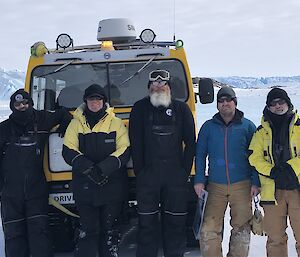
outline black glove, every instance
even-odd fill
[[[288,190],[299,189],[299,182],[297,177],[294,171],[291,166],[287,163],[284,163],[279,166],[277,166],[277,165],[273,167],[270,173],[270,177],[274,179],[276,189]]]
[[[68,125],[69,125],[69,121],[63,121],[56,130],[56,131],[59,135],[59,137],[63,138],[67,129]]]
[[[97,166],[93,166],[83,172],[83,174],[87,176],[90,180],[99,186],[103,186],[108,183],[108,177],[104,175],[102,171]]]
[[[299,189],[300,187],[298,179],[296,175],[296,174],[293,169],[288,163],[285,163],[281,165],[281,169],[284,174],[285,174],[286,184],[286,189],[289,190]]]
[[[280,170],[280,166],[276,165],[271,169],[270,174],[270,178],[274,179],[275,181],[275,178],[279,176]]]
[[[84,171],[92,167],[93,167],[94,163],[88,159],[83,155],[79,155],[81,156],[76,157],[72,163],[72,170],[75,172],[83,174]]]
[[[59,135],[62,139],[64,136],[66,131],[69,124],[72,119],[72,115],[66,110],[64,111],[66,112],[63,119],[60,123],[59,127],[57,128],[56,132],[60,134]]]

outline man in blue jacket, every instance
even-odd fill
[[[244,257],[248,256],[251,230],[249,222],[252,216],[252,206],[251,208],[252,197],[258,194],[259,179],[256,171],[252,169],[248,162],[248,147],[256,127],[251,121],[243,117],[243,112],[237,109],[237,100],[236,95],[233,89],[227,86],[222,88],[218,91],[217,98],[217,108],[219,112],[213,116],[213,118],[205,122],[201,128],[198,137],[196,155],[196,172],[194,189],[199,197],[205,186],[207,175],[208,175],[208,183],[207,187],[208,195],[203,224],[201,229],[200,244],[203,257],[222,257],[222,231],[224,215],[229,203],[231,219],[230,223],[232,227],[228,253],[226,257]],[[208,156],[208,174],[206,172],[206,159]]]

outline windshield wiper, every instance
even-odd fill
[[[78,59],[72,59],[72,60],[62,65],[53,71],[37,76],[38,77],[44,77],[49,75],[54,74],[62,70],[66,67],[70,65],[72,63]]]
[[[121,86],[136,76],[146,68],[158,55],[161,55],[159,54],[155,54],[152,58],[147,61],[143,66],[132,75],[130,76],[118,85],[118,87]]]

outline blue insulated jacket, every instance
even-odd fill
[[[209,182],[224,184],[230,184],[251,179],[253,185],[260,186],[258,175],[256,170],[249,165],[248,158],[248,148],[252,137],[256,129],[254,123],[244,117],[243,112],[236,110],[235,117],[227,126],[223,121],[219,113],[215,114],[212,119],[206,121],[200,129],[197,141],[196,158],[196,168],[195,183],[205,183],[206,157],[208,157],[208,178]]]

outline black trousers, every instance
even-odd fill
[[[96,257],[99,251],[99,257],[117,257],[118,243],[120,236],[118,230],[114,227],[120,214],[123,206],[123,202],[119,202],[106,205],[96,207],[91,205],[77,205],[80,217],[80,228],[78,240],[78,243],[75,249],[74,256],[77,257]]]
[[[165,257],[183,257],[186,243],[186,233],[185,228],[187,212],[186,213],[187,198],[187,186],[184,179],[176,179],[174,184],[171,177],[167,177],[163,178],[159,173],[156,177],[153,177],[154,173],[149,172],[138,179],[137,193],[139,222],[139,228],[137,242],[138,243],[136,257],[156,257],[158,253],[159,241],[159,231],[161,228],[162,234],[162,242],[164,254]]]
[[[2,196],[1,203],[1,213],[4,233],[5,241],[5,251],[6,257],[53,257],[52,245],[49,238],[48,219],[48,196],[46,196],[29,200],[22,200],[10,197]]]

